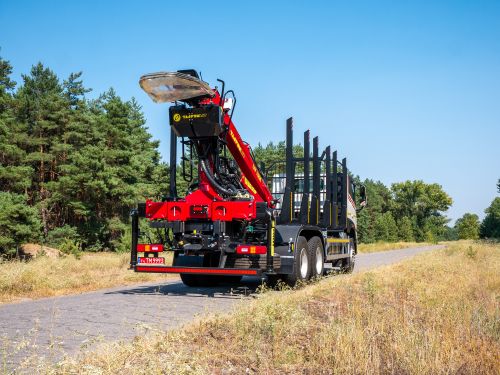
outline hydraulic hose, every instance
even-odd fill
[[[201,159],[200,157],[200,163],[202,171],[204,172],[206,176],[209,181],[218,192],[229,196],[233,196],[237,195],[238,192],[234,190],[230,190],[223,187],[216,181],[214,176],[212,174],[207,164],[207,160],[205,159]]]

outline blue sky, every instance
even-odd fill
[[[99,1],[0,1],[0,54],[12,62],[16,81],[40,60],[64,79],[70,72],[83,71],[84,83],[94,91],[87,96],[94,97],[112,86],[124,98],[135,97],[143,107],[151,134],[161,141],[161,154],[168,159],[168,106],[155,104],[139,89],[138,80],[142,74],[156,71],[194,68],[201,71],[204,79],[213,85],[221,77],[236,93],[238,101],[234,119],[243,138],[253,145],[284,139],[284,125],[287,117],[294,116],[297,141],[307,128],[320,137],[321,146],[331,145],[346,157],[354,173],[386,183],[417,179],[440,183],[453,198],[454,204],[447,214],[454,220],[467,211],[483,216],[483,211],[497,194],[495,185],[500,173],[500,1],[439,1],[261,2]]]

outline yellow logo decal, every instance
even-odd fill
[[[205,118],[209,115],[205,113],[195,114],[190,114],[182,115],[178,113],[177,113],[173,115],[173,118],[174,122],[178,122],[182,120],[180,119],[187,120],[196,119]]]
[[[206,118],[208,115],[206,113],[203,113],[199,114],[192,114],[184,115],[181,117],[185,120],[194,119],[202,118]]]
[[[256,190],[255,189],[251,184],[249,180],[244,176],[243,179],[244,177],[244,183],[249,190],[255,195],[257,194]]]

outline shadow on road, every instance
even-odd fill
[[[186,287],[181,281],[165,284],[151,285],[141,286],[133,288],[125,288],[120,290],[116,290],[105,293],[106,294],[139,295],[159,295],[178,296],[201,297],[224,298],[231,298],[245,296],[250,296],[255,293],[257,289],[261,284],[261,279],[253,277],[244,277],[240,283],[224,283],[216,286],[206,287]]]

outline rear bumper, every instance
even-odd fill
[[[242,269],[228,268],[206,267],[190,267],[168,266],[145,266],[135,265],[135,272],[160,273],[176,273],[189,274],[212,275],[235,276],[262,276],[262,270],[258,269]]]

